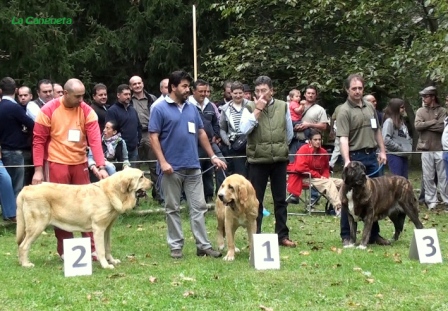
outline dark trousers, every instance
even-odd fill
[[[366,169],[366,174],[368,175],[378,170],[379,167],[376,154],[375,152],[368,154],[364,152],[350,152],[350,161],[360,161],[365,165]],[[340,226],[341,230],[340,235],[342,239],[350,239],[350,228],[348,220],[348,213],[343,210],[341,211]],[[378,237],[380,230],[378,222],[373,222],[370,238],[370,242],[374,241]],[[369,177],[377,177],[381,175],[382,170]],[[354,225],[357,225],[356,221]]]
[[[408,176],[408,158],[390,154],[387,155],[387,160],[390,172],[395,175],[401,176],[406,178],[407,180]]]
[[[245,149],[238,151],[233,150],[230,146],[225,146],[221,148],[223,154],[226,158],[227,162],[227,166],[228,168],[226,174],[229,175],[234,174],[238,174],[242,175],[247,178],[248,174],[248,171],[246,163],[247,162],[246,151]]]
[[[254,187],[259,204],[259,211],[257,219],[257,233],[261,233],[261,229],[263,216],[263,201],[267,185],[268,179],[270,179],[271,190],[274,203],[275,227],[275,231],[278,235],[279,242],[285,238],[289,238],[289,230],[286,224],[287,220],[286,186],[286,173],[287,161],[283,162],[279,162],[267,164],[249,164],[249,179]]]
[[[206,172],[202,176],[203,181],[204,193],[204,197],[213,197],[216,192],[214,190],[214,173],[215,169],[210,167],[214,166],[213,165],[207,154],[204,149],[200,146],[198,146],[198,154],[200,159],[205,158],[202,160],[200,160],[200,164],[202,172]],[[222,183],[225,178],[223,173],[220,171],[215,171],[216,187],[216,191],[220,187]],[[226,161],[223,156],[219,148],[216,143],[210,142],[211,146],[214,152],[221,160]]]

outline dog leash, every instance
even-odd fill
[[[367,177],[370,177],[376,174],[383,168],[384,164],[381,164],[377,170],[372,173],[368,174]]]

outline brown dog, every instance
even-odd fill
[[[342,206],[348,213],[350,228],[350,247],[353,247],[356,239],[357,222],[361,220],[364,224],[362,239],[358,248],[365,249],[369,240],[373,222],[389,217],[393,223],[395,228],[395,232],[392,240],[397,241],[402,231],[406,215],[411,219],[417,229],[424,228],[419,219],[419,213],[417,201],[414,195],[412,185],[406,178],[399,176],[384,176],[371,179],[367,177],[365,172],[366,168],[361,162],[356,161],[352,161],[343,169],[342,178],[344,183],[340,191]]]
[[[235,247],[235,243],[234,238],[237,228],[241,226],[247,228],[250,252],[252,250],[253,244],[253,236],[256,232],[256,220],[258,215],[259,203],[256,197],[255,190],[250,182],[244,176],[237,174],[233,174],[226,178],[219,189],[217,194],[216,207],[216,211],[218,223],[217,234],[217,242],[220,250],[224,249],[224,237],[226,237],[227,243],[227,254],[223,259],[229,261],[233,261],[235,257],[235,252],[239,252],[239,249]]]
[[[26,268],[35,266],[28,260],[28,255],[31,244],[37,239],[47,226],[53,225],[70,232],[78,231],[85,232],[93,231],[95,246],[98,259],[102,267],[113,269],[115,264],[121,261],[112,258],[110,238],[112,224],[119,215],[131,209],[135,206],[137,198],[145,195],[147,189],[151,188],[151,181],[144,177],[142,170],[131,168],[126,168],[98,182],[85,185],[71,185],[51,183],[44,183],[23,188],[17,198],[17,223],[16,240],[19,247],[19,263]]]

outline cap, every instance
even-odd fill
[[[437,89],[433,86],[429,86],[423,89],[423,90],[419,92],[419,95],[437,95]]]
[[[243,92],[251,92],[252,91],[249,85],[247,84],[243,84]]]

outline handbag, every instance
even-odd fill
[[[247,135],[243,134],[242,134],[238,136],[231,145],[231,148],[236,151],[241,151],[246,148],[247,142]]]

